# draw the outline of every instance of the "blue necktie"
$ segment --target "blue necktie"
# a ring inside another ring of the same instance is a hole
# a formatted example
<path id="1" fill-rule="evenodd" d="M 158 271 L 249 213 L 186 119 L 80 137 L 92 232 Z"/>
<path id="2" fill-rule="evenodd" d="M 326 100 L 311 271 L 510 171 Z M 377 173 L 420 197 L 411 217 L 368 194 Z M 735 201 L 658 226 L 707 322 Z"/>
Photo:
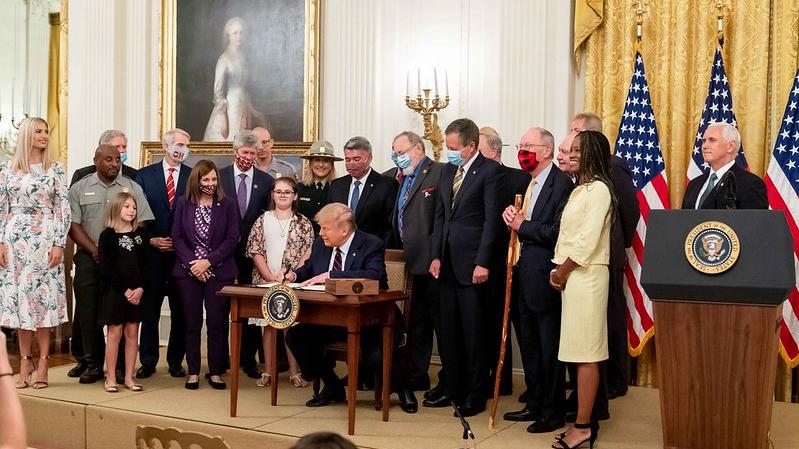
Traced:
<path id="1" fill-rule="evenodd" d="M 360 187 L 361 183 L 358 179 L 354 182 L 354 186 L 350 201 L 350 207 L 354 214 L 357 209 L 358 204 L 360 196 Z"/>
<path id="2" fill-rule="evenodd" d="M 406 184 L 404 188 L 400 197 L 400 205 L 398 213 L 398 227 L 401 239 L 404 239 L 403 214 L 405 205 L 409 198 L 408 199 L 409 192 L 413 184 L 416 175 L 408 175 Z"/>

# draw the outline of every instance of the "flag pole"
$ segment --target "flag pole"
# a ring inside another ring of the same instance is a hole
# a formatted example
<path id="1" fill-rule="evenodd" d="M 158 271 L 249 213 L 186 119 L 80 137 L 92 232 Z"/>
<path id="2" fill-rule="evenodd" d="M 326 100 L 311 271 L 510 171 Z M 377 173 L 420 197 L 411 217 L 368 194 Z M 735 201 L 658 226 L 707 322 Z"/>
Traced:
<path id="1" fill-rule="evenodd" d="M 715 6 L 717 10 L 717 37 L 719 44 L 723 47 L 724 40 L 723 33 L 723 16 L 724 0 L 715 0 Z"/>

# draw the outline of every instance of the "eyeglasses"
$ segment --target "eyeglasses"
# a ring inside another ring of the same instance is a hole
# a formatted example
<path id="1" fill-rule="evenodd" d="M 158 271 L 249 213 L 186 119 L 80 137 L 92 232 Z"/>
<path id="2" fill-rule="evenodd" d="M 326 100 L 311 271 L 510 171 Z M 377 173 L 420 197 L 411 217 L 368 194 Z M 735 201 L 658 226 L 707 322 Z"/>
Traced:
<path id="1" fill-rule="evenodd" d="M 270 139 L 266 140 L 262 140 L 261 143 L 264 145 L 269 145 L 273 143 L 274 143 L 274 139 Z"/>
<path id="2" fill-rule="evenodd" d="M 526 151 L 531 151 L 535 147 L 547 147 L 550 145 L 544 144 L 527 144 L 521 145 L 523 144 L 516 144 L 515 147 L 517 151 L 523 150 Z"/>
<path id="3" fill-rule="evenodd" d="M 275 190 L 274 193 L 275 195 L 280 196 L 289 196 L 294 194 L 295 193 L 292 189 L 292 191 L 285 191 Z"/>

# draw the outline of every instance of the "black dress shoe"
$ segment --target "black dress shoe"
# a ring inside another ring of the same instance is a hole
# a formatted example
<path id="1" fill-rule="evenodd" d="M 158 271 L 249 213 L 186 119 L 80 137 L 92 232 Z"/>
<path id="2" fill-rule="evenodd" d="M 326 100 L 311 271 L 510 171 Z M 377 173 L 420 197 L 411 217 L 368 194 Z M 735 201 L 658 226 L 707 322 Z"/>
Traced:
<path id="1" fill-rule="evenodd" d="M 532 433 L 546 433 L 554 431 L 561 428 L 565 426 L 565 421 L 562 419 L 541 419 L 537 420 L 527 427 L 527 432 Z"/>
<path id="2" fill-rule="evenodd" d="M 249 366 L 247 367 L 242 367 L 242 370 L 249 378 L 254 379 L 260 379 L 262 374 L 260 370 L 255 366 Z"/>
<path id="3" fill-rule="evenodd" d="M 219 382 L 214 381 L 211 376 L 207 376 L 207 380 L 210 386 L 214 389 L 220 390 L 224 390 L 226 388 L 226 384 L 225 382 L 220 380 Z"/>
<path id="4" fill-rule="evenodd" d="M 155 368 L 150 366 L 144 365 L 143 365 L 137 370 L 136 374 L 136 378 L 142 379 L 151 377 L 155 372 Z"/>
<path id="5" fill-rule="evenodd" d="M 442 393 L 442 394 L 437 397 L 427 399 L 423 400 L 423 406 L 433 408 L 439 408 L 451 406 L 452 402 L 449 397 Z"/>
<path id="6" fill-rule="evenodd" d="M 329 388 L 326 385 L 317 396 L 316 394 L 313 398 L 306 402 L 306 407 L 319 407 L 326 406 L 334 402 L 344 402 L 346 399 L 346 394 L 343 387 L 344 386 Z"/>
<path id="7" fill-rule="evenodd" d="M 424 399 L 435 399 L 445 394 L 443 385 L 440 383 L 433 388 L 429 390 L 425 391 L 424 396 L 423 394 Z"/>
<path id="8" fill-rule="evenodd" d="M 519 422 L 524 421 L 536 421 L 540 419 L 540 414 L 534 411 L 525 408 L 518 411 L 508 412 L 503 415 L 504 420 L 509 421 L 515 421 Z"/>
<path id="9" fill-rule="evenodd" d="M 486 407 L 486 401 L 472 401 L 466 400 L 458 409 L 462 417 L 469 417 L 474 416 L 484 411 Z M 458 414 L 453 413 L 454 417 Z"/>
<path id="10" fill-rule="evenodd" d="M 81 374 L 79 379 L 79 383 L 84 384 L 89 384 L 94 383 L 98 380 L 104 378 L 104 374 L 102 369 L 98 367 L 89 367 L 85 372 Z"/>
<path id="11" fill-rule="evenodd" d="M 416 413 L 418 410 L 418 403 L 414 393 L 412 390 L 402 390 L 398 392 L 398 396 L 400 401 L 401 408 L 404 412 L 409 413 Z"/>
<path id="12" fill-rule="evenodd" d="M 67 376 L 73 378 L 77 378 L 81 376 L 86 370 L 89 366 L 84 362 L 78 362 L 73 368 L 68 371 Z"/>
<path id="13" fill-rule="evenodd" d="M 525 391 L 519 396 L 518 401 L 520 403 L 525 403 L 525 405 L 528 401 L 528 393 L 529 392 Z"/>
<path id="14" fill-rule="evenodd" d="M 169 367 L 169 373 L 171 377 L 175 377 L 177 378 L 186 376 L 186 373 L 182 366 L 178 365 L 174 365 Z"/>
<path id="15" fill-rule="evenodd" d="M 197 390 L 199 387 L 199 379 L 198 381 L 192 382 L 187 381 L 185 384 L 185 388 L 189 390 Z"/>

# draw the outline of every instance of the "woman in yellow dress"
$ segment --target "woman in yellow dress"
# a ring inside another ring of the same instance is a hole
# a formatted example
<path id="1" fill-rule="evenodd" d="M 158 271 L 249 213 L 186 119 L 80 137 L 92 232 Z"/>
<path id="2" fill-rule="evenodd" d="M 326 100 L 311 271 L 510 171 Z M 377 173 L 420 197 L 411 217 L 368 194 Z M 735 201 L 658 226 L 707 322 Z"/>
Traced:
<path id="1" fill-rule="evenodd" d="M 569 163 L 577 174 L 577 186 L 572 192 L 564 209 L 553 261 L 557 266 L 550 274 L 550 284 L 562 292 L 561 334 L 558 358 L 564 362 L 577 364 L 577 381 L 578 401 L 577 418 L 572 428 L 558 436 L 552 447 L 558 449 L 576 448 L 587 441 L 592 448 L 598 434 L 599 424 L 590 419 L 599 381 L 598 362 L 608 359 L 607 310 L 609 275 L 610 228 L 617 202 L 610 177 L 610 147 L 607 139 L 601 132 L 583 131 L 574 138 L 569 155 Z"/>

